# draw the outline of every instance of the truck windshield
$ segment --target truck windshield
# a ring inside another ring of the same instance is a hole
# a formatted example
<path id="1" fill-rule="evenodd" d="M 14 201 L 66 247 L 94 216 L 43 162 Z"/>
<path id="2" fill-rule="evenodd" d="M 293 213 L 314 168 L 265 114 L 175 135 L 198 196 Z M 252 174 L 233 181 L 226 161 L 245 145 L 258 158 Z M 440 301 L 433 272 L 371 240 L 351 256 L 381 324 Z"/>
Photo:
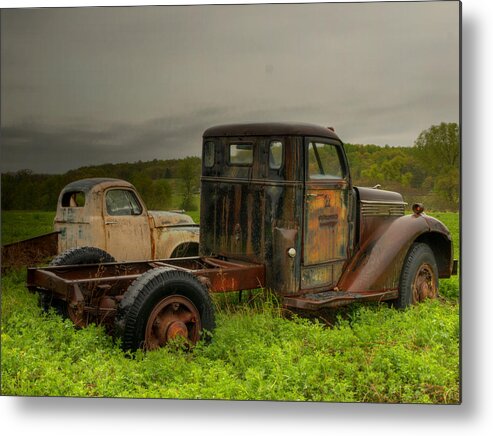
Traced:
<path id="1" fill-rule="evenodd" d="M 142 208 L 134 193 L 128 190 L 114 189 L 106 192 L 106 205 L 107 213 L 114 216 L 131 215 L 140 215 L 142 212 Z"/>

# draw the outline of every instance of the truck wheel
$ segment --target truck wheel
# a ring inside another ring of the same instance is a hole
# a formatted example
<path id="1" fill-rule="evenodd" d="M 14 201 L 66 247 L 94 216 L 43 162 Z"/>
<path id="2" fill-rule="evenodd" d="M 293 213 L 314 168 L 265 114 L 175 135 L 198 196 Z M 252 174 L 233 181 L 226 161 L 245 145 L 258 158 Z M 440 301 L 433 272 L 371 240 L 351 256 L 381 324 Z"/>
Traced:
<path id="1" fill-rule="evenodd" d="M 411 247 L 406 257 L 401 273 L 399 288 L 399 296 L 396 302 L 397 308 L 404 308 L 423 301 L 428 298 L 436 298 L 438 295 L 438 271 L 436 261 L 433 253 L 430 247 L 424 243 L 414 243 Z"/>
<path id="2" fill-rule="evenodd" d="M 114 262 L 116 261 L 110 254 L 103 250 L 95 247 L 77 247 L 68 250 L 58 255 L 50 262 L 50 266 L 78 265 Z"/>
<path id="3" fill-rule="evenodd" d="M 94 264 L 112 262 L 116 260 L 109 254 L 103 250 L 95 247 L 76 247 L 68 250 L 58 255 L 50 262 L 50 266 L 80 265 L 89 264 Z M 52 298 L 49 295 L 43 294 L 40 301 L 42 309 L 47 310 L 52 306 L 62 317 L 71 319 L 74 324 L 78 327 L 83 327 L 87 325 L 86 320 L 81 312 L 77 308 L 73 308 L 65 301 Z"/>
<path id="4" fill-rule="evenodd" d="M 194 276 L 186 272 L 176 270 L 172 268 L 156 268 L 146 272 L 134 281 L 125 293 L 117 311 L 115 322 L 115 332 L 122 340 L 122 349 L 134 351 L 138 348 L 151 350 L 164 346 L 169 340 L 183 338 L 188 344 L 192 345 L 198 342 L 204 330 L 211 333 L 215 326 L 214 309 L 206 287 Z"/>

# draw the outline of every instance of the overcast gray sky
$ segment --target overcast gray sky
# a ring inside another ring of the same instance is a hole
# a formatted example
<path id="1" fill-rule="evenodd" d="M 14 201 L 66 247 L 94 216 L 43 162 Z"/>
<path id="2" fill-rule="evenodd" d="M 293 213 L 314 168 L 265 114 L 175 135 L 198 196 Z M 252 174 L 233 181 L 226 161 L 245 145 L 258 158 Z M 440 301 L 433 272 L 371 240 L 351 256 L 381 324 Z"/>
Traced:
<path id="1" fill-rule="evenodd" d="M 344 142 L 411 146 L 421 131 L 439 122 L 459 122 L 459 2 L 446 2 L 307 4 L 207 6 L 163 6 L 106 8 L 6 9 L 1 10 L 1 172 L 28 168 L 36 172 L 55 173 L 86 165 L 184 157 L 200 154 L 202 131 L 214 124 L 255 121 L 298 121 L 333 126 Z"/>

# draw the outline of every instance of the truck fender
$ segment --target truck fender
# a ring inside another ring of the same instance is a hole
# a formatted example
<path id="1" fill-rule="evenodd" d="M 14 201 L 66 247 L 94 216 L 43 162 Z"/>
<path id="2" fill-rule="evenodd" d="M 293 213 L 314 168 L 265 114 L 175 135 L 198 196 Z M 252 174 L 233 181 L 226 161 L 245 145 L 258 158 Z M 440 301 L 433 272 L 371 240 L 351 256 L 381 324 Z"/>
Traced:
<path id="1" fill-rule="evenodd" d="M 199 236 L 199 226 L 170 226 L 168 227 L 154 229 L 155 235 L 153 239 L 154 243 L 153 250 L 153 259 L 164 259 L 174 257 L 180 257 L 198 254 Z"/>
<path id="2" fill-rule="evenodd" d="M 383 291 L 398 290 L 401 271 L 405 257 L 414 242 L 424 242 L 428 244 L 434 253 L 437 263 L 440 278 L 450 276 L 452 265 L 452 245 L 449 232 L 439 221 L 425 215 L 412 214 L 400 217 L 389 223 L 386 219 L 363 241 L 361 241 L 354 255 L 349 261 L 337 285 L 340 290 L 352 292 L 368 291 Z"/>

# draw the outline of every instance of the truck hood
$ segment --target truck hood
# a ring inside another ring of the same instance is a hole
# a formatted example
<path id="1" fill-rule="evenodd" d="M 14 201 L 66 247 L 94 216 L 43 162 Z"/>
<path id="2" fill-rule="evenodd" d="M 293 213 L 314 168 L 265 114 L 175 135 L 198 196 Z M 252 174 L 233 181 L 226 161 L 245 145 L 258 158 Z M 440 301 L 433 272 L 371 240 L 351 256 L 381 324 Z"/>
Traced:
<path id="1" fill-rule="evenodd" d="M 148 211 L 150 217 L 153 219 L 155 227 L 161 227 L 184 226 L 199 226 L 194 223 L 193 219 L 189 216 L 183 213 L 164 211 Z"/>
<path id="2" fill-rule="evenodd" d="M 360 200 L 364 202 L 370 202 L 393 203 L 404 203 L 402 195 L 396 192 L 382 190 L 373 188 L 361 187 L 354 187 L 358 191 Z"/>

